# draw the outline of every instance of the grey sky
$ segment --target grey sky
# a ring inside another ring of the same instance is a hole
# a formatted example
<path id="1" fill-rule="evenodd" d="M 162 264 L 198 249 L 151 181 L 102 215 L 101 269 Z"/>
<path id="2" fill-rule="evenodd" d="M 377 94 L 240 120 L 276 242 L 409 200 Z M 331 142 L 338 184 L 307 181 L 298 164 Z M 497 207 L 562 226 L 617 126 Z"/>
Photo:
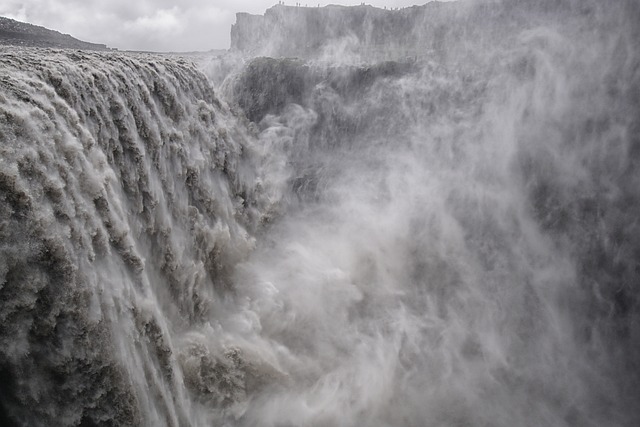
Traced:
<path id="1" fill-rule="evenodd" d="M 134 50 L 179 51 L 227 49 L 230 42 L 230 27 L 235 21 L 235 12 L 245 12 L 261 14 L 268 8 L 276 4 L 277 0 L 138 0 L 1 0 L 0 5 L 0 15 L 42 26 L 69 34 L 84 41 L 104 43 L 111 47 Z M 416 4 L 416 0 L 372 0 L 365 3 L 380 7 L 403 7 Z M 301 0 L 302 4 L 312 6 L 331 4 L 356 5 L 362 2 L 357 0 L 335 0 L 311 3 Z M 293 5 L 299 0 L 286 0 L 284 4 Z M 418 4 L 424 4 L 429 0 L 418 0 Z"/>

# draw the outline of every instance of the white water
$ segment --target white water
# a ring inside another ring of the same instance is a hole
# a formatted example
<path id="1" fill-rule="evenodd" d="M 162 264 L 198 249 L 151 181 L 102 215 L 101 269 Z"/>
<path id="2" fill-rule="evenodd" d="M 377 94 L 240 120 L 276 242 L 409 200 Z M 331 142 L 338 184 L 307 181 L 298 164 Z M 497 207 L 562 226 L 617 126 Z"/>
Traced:
<path id="1" fill-rule="evenodd" d="M 640 60 L 635 3 L 619 3 L 584 14 L 572 10 L 549 14 L 523 11 L 527 25 L 455 41 L 444 54 L 423 56 L 404 71 L 375 75 L 369 82 L 343 89 L 358 69 L 322 63 L 295 70 L 314 83 L 301 100 L 250 125 L 233 106 L 233 75 L 228 78 L 223 102 L 204 75 L 182 60 L 150 56 L 52 52 L 3 48 L 0 60 L 0 221 L 0 355 L 1 397 L 6 419 L 18 425 L 439 426 L 632 426 L 638 424 L 640 337 L 637 280 L 638 151 L 640 122 Z"/>

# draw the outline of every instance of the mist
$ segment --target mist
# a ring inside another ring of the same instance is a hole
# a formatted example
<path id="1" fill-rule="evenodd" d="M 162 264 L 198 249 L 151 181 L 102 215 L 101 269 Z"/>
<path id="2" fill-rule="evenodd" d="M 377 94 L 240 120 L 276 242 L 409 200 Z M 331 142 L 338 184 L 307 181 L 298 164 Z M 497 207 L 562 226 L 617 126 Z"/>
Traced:
<path id="1" fill-rule="evenodd" d="M 0 187 L 2 205 L 0 366 L 2 414 L 8 425 L 327 426 L 634 426 L 640 422 L 640 318 L 638 280 L 640 97 L 640 9 L 637 2 L 508 1 L 434 4 L 410 10 L 384 11 L 368 8 L 305 10 L 277 6 L 263 17 L 239 19 L 232 33 L 232 52 L 217 57 L 189 58 L 115 53 L 81 53 L 3 48 L 0 134 L 3 140 Z M 293 38 L 309 22 L 324 19 L 328 24 Z M 391 22 L 383 32 L 371 23 Z"/>

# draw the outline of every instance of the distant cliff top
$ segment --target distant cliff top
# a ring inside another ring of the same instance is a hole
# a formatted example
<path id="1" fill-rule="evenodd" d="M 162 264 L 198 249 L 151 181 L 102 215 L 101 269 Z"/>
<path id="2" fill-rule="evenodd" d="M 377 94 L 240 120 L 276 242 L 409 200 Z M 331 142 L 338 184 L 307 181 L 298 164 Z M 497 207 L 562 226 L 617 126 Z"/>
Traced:
<path id="1" fill-rule="evenodd" d="M 369 56 L 381 55 L 390 51 L 407 56 L 414 56 L 416 47 L 426 38 L 432 39 L 437 36 L 438 29 L 431 23 L 436 22 L 444 26 L 454 16 L 459 8 L 457 4 L 434 1 L 421 6 L 387 9 L 364 5 L 350 7 L 333 5 L 321 7 L 310 7 L 277 5 L 267 10 L 264 15 L 253 15 L 238 12 L 236 24 L 231 28 L 231 48 L 244 53 L 274 56 L 290 56 L 307 57 L 335 53 L 341 49 L 352 49 Z"/>
<path id="2" fill-rule="evenodd" d="M 107 45 L 85 42 L 77 39 L 67 34 L 63 34 L 57 31 L 3 17 L 0 17 L 0 45 L 10 45 L 34 47 L 68 48 L 94 50 L 107 50 Z"/>
<path id="3" fill-rule="evenodd" d="M 526 27 L 534 27 L 536 20 L 557 20 L 561 16 L 569 16 L 569 12 L 590 17 L 595 9 L 593 1 L 571 0 L 497 0 L 488 2 L 460 1 L 444 2 L 434 1 L 421 5 L 402 8 L 378 8 L 370 5 L 350 6 L 331 5 L 322 7 L 290 6 L 279 4 L 268 9 L 263 15 L 236 14 L 236 22 L 231 29 L 231 49 L 249 56 L 290 57 L 339 60 L 343 58 L 359 58 L 362 62 L 427 57 L 448 57 L 453 47 L 470 48 L 469 40 L 489 45 L 508 42 L 510 35 Z"/>

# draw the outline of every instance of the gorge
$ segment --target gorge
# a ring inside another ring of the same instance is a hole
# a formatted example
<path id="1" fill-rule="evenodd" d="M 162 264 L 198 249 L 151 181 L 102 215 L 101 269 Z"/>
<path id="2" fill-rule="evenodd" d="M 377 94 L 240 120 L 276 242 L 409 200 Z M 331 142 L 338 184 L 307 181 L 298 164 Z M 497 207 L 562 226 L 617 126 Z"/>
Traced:
<path id="1" fill-rule="evenodd" d="M 395 11 L 364 6 L 314 8 L 275 6 L 261 16 L 238 15 L 228 54 L 191 60 L 188 56 L 0 46 L 0 426 L 637 426 L 640 422 L 640 223 L 640 4 L 636 1 L 506 1 L 434 3 Z"/>

